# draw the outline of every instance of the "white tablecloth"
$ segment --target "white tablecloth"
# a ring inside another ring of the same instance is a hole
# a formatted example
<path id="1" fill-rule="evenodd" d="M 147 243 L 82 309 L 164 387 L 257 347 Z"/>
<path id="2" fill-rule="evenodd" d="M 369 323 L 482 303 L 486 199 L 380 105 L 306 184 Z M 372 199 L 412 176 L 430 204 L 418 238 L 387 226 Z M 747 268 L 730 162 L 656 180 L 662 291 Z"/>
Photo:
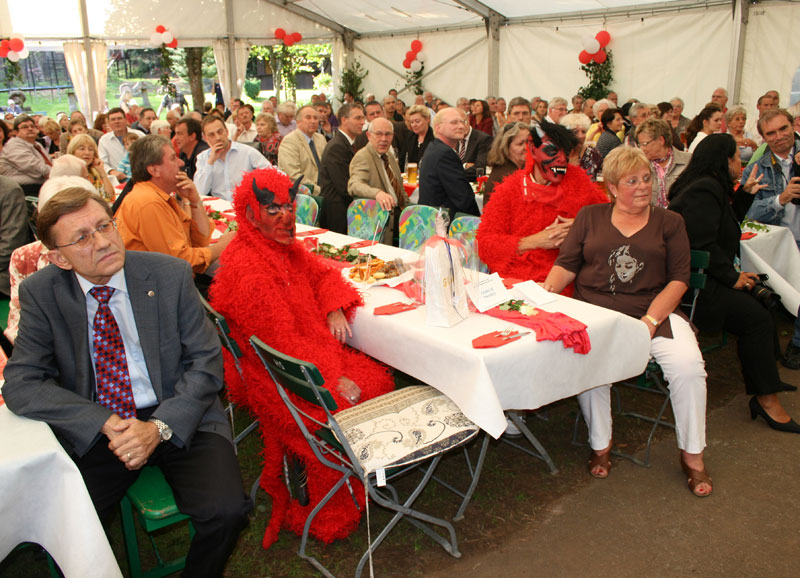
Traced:
<path id="1" fill-rule="evenodd" d="M 797 315 L 800 304 L 800 251 L 791 232 L 788 228 L 773 225 L 769 225 L 769 232 L 757 231 L 755 237 L 741 242 L 740 247 L 742 270 L 750 272 L 765 273 L 769 275 L 768 285 L 781 296 L 781 303 L 792 316 Z"/>
<path id="2" fill-rule="evenodd" d="M 375 307 L 404 300 L 405 296 L 397 290 L 384 287 L 374 287 L 364 292 L 365 307 L 358 309 L 349 345 L 438 389 L 450 397 L 468 417 L 495 437 L 501 436 L 507 426 L 503 411 L 510 409 L 535 409 L 561 399 L 573 396 L 593 387 L 635 376 L 643 371 L 649 358 L 650 343 L 648 330 L 641 321 L 612 311 L 560 296 L 556 302 L 540 307 L 548 311 L 560 311 L 586 324 L 592 347 L 590 353 L 582 355 L 565 348 L 561 342 L 537 341 L 533 333 L 502 347 L 491 349 L 473 349 L 471 343 L 474 338 L 492 331 L 511 327 L 511 323 L 486 315 L 474 313 L 451 329 L 425 325 L 425 307 L 396 315 L 380 316 L 371 315 Z M 383 245 L 363 249 L 383 259 L 401 257 L 408 260 L 414 257 L 414 253 Z M 355 240 L 344 235 L 328 232 L 317 236 L 319 241 L 341 246 Z M 299 232 L 310 228 L 298 226 Z"/>
<path id="3" fill-rule="evenodd" d="M 0 560 L 4 559 L 12 549 L 22 542 L 34 542 L 44 547 L 56 561 L 67 578 L 113 578 L 122 576 L 78 469 L 63 449 L 48 426 L 44 423 L 13 415 L 4 404 L 0 409 L 0 514 Z"/>

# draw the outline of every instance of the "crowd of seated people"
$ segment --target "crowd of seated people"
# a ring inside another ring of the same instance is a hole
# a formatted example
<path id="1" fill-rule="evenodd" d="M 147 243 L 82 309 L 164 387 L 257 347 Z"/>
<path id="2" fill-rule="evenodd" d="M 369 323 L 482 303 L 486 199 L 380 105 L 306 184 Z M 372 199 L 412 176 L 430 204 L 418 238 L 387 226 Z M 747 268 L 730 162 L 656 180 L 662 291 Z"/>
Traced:
<path id="1" fill-rule="evenodd" d="M 539 282 L 549 289 L 639 318 L 651 334 L 651 353 L 661 364 L 672 395 L 681 465 L 692 494 L 702 498 L 712 493 L 712 481 L 705 467 L 705 366 L 692 329 L 680 306 L 688 287 L 690 248 L 710 252 L 709 283 L 698 301 L 695 322 L 700 329 L 725 330 L 735 335 L 752 418 L 760 416 L 776 431 L 800 433 L 778 397 L 793 388 L 780 380 L 777 363 L 800 370 L 800 321 L 783 353 L 772 316 L 750 292 L 758 272 L 737 270 L 740 223 L 745 217 L 790 228 L 800 246 L 800 176 L 794 173 L 800 148 L 797 117 L 780 108 L 777 92 L 764 93 L 753 112 L 741 105 L 727 107 L 727 94 L 720 88 L 695 116 L 689 116 L 680 97 L 651 104 L 632 99 L 623 104 L 612 90 L 604 98 L 438 97 L 429 92 L 402 101 L 396 90 L 358 102 L 349 95 L 339 108 L 318 93 L 307 103 L 266 101 L 255 105 L 240 100 L 183 114 L 184 97 L 172 91 L 155 111 L 127 100 L 89 120 L 79 111 L 50 118 L 21 111 L 0 124 L 0 297 L 12 299 L 5 346 L 11 354 L 26 306 L 20 283 L 50 263 L 63 269 L 73 264 L 61 254 L 117 241 L 128 251 L 165 254 L 184 261 L 196 287 L 228 315 L 238 338 L 247 339 L 249 323 L 263 328 L 277 323 L 295 326 L 299 343 L 305 333 L 327 343 L 318 364 L 346 386 L 336 392 L 344 406 L 392 387 L 384 367 L 368 363 L 342 345 L 351 330 L 348 314 L 361 298 L 340 280 L 319 276 L 336 291 L 326 295 L 308 284 L 307 271 L 319 269 L 294 243 L 294 199 L 299 186 L 323 199 L 321 225 L 340 233 L 347 233 L 347 206 L 356 198 L 372 199 L 392 214 L 382 241 L 396 244 L 400 211 L 411 201 L 403 182 L 409 166 L 418 165 L 418 203 L 482 217 L 477 236 L 481 261 L 499 275 Z M 58 245 L 52 237 L 42 244 L 30 236 L 24 197 L 40 195 L 40 212 L 61 190 L 78 188 L 95 193 L 104 211 L 113 202 L 114 221 L 92 222 L 92 231 Z M 578 398 L 589 429 L 589 474 L 602 479 L 610 475 L 611 423 L 608 387 L 600 387 Z M 211 241 L 214 228 L 202 202 L 207 195 L 232 201 L 242 228 Z M 304 513 L 286 500 L 277 478 L 265 482 L 276 499 L 272 531 L 284 516 L 292 526 L 301 525 Z M 256 295 L 243 302 L 229 288 L 270 289 L 275 301 L 260 319 L 249 314 Z M 268 448 L 301 452 L 295 438 L 289 435 L 270 441 Z M 313 493 L 327 491 L 328 480 L 308 463 Z M 471 184 L 486 176 L 483 206 L 479 208 Z M 345 356 L 364 367 L 360 378 L 341 369 Z M 242 389 L 235 394 L 242 403 L 261 404 L 265 401 Z M 351 526 L 359 519 L 348 503 L 345 518 L 330 523 Z M 265 268 L 254 270 L 246 261 L 256 253 Z M 281 473 L 282 463 L 270 455 L 269 471 Z M 27 350 L 27 328 L 23 322 L 21 342 Z M 309 307 L 286 308 L 301 301 Z"/>

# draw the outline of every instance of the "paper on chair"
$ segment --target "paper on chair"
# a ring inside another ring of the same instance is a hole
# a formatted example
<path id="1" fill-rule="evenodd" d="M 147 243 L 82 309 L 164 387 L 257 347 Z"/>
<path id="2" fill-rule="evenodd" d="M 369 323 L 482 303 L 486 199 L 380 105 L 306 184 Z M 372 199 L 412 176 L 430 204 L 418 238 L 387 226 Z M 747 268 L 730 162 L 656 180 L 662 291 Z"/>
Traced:
<path id="1" fill-rule="evenodd" d="M 555 295 L 547 291 L 537 283 L 531 280 L 528 280 L 517 284 L 513 287 L 522 293 L 526 300 L 531 301 L 534 305 L 538 306 L 555 301 L 556 299 Z"/>

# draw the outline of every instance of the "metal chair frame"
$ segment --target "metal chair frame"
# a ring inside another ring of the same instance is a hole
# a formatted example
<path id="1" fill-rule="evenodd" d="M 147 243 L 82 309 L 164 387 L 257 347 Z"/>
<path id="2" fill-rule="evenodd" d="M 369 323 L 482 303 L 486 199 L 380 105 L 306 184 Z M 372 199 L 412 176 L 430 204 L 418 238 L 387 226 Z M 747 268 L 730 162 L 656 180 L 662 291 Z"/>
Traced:
<path id="1" fill-rule="evenodd" d="M 341 473 L 340 479 L 310 512 L 304 526 L 298 555 L 310 563 L 327 578 L 334 578 L 322 563 L 306 551 L 310 527 L 315 517 L 325 505 L 343 486 L 347 486 L 357 506 L 350 479 L 354 478 L 362 481 L 372 501 L 386 509 L 394 512 L 393 517 L 371 543 L 357 565 L 355 576 L 360 577 L 366 563 L 371 559 L 371 555 L 400 520 L 404 519 L 424 532 L 438 543 L 452 556 L 460 558 L 455 530 L 449 521 L 414 510 L 411 506 L 431 479 L 444 453 L 440 452 L 430 456 L 421 462 L 386 471 L 387 484 L 382 487 L 378 486 L 376 473 L 363 470 L 333 413 L 338 408 L 331 394 L 324 386 L 322 375 L 314 365 L 279 353 L 254 336 L 249 340 L 276 385 L 278 392 L 317 459 L 326 466 Z M 396 490 L 390 482 L 414 470 L 422 471 L 423 477 L 414 490 L 402 501 Z M 287 391 L 323 409 L 325 416 L 324 422 L 309 415 L 296 405 Z M 478 478 L 475 474 L 459 513 L 461 515 L 477 484 Z M 303 418 L 321 428 L 316 432 L 310 432 Z M 479 465 L 475 469 L 476 474 L 480 472 Z M 465 445 L 473 436 L 460 444 Z M 438 526 L 445 535 L 436 530 Z"/>
<path id="2" fill-rule="evenodd" d="M 675 424 L 663 418 L 670 400 L 669 390 L 664 382 L 662 370 L 656 361 L 651 358 L 643 374 L 639 376 L 635 382 L 620 382 L 613 387 L 618 415 L 637 418 L 652 424 L 648 437 L 643 458 L 614 449 L 610 452 L 616 456 L 624 458 L 644 467 L 650 467 L 650 456 L 653 442 L 657 428 L 661 426 L 675 429 Z M 707 279 L 706 271 L 710 263 L 710 253 L 706 251 L 691 250 L 691 273 L 689 287 L 692 291 L 690 303 L 682 305 L 689 308 L 689 321 L 693 320 L 697 301 L 700 291 L 705 288 Z M 663 395 L 664 399 L 655 417 L 645 415 L 636 411 L 624 411 L 619 387 L 625 387 L 638 391 Z M 573 431 L 573 445 L 587 445 L 578 441 L 579 426 L 582 419 L 582 413 L 578 411 Z"/>

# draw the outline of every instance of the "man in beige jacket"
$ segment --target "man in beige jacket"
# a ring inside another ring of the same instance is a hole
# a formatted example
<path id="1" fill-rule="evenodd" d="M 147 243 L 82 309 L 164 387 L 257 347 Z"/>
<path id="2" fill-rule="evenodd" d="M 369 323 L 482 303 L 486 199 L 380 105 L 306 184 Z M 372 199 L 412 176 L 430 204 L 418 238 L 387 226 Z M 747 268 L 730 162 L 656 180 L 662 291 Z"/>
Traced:
<path id="1" fill-rule="evenodd" d="M 302 184 L 312 187 L 315 192 L 319 191 L 318 179 L 320 163 L 325 147 L 327 143 L 325 137 L 317 132 L 319 125 L 318 113 L 313 106 L 304 106 L 297 112 L 297 129 L 289 133 L 282 140 L 278 152 L 278 167 L 283 171 L 294 181 L 299 177 L 303 176 Z"/>

